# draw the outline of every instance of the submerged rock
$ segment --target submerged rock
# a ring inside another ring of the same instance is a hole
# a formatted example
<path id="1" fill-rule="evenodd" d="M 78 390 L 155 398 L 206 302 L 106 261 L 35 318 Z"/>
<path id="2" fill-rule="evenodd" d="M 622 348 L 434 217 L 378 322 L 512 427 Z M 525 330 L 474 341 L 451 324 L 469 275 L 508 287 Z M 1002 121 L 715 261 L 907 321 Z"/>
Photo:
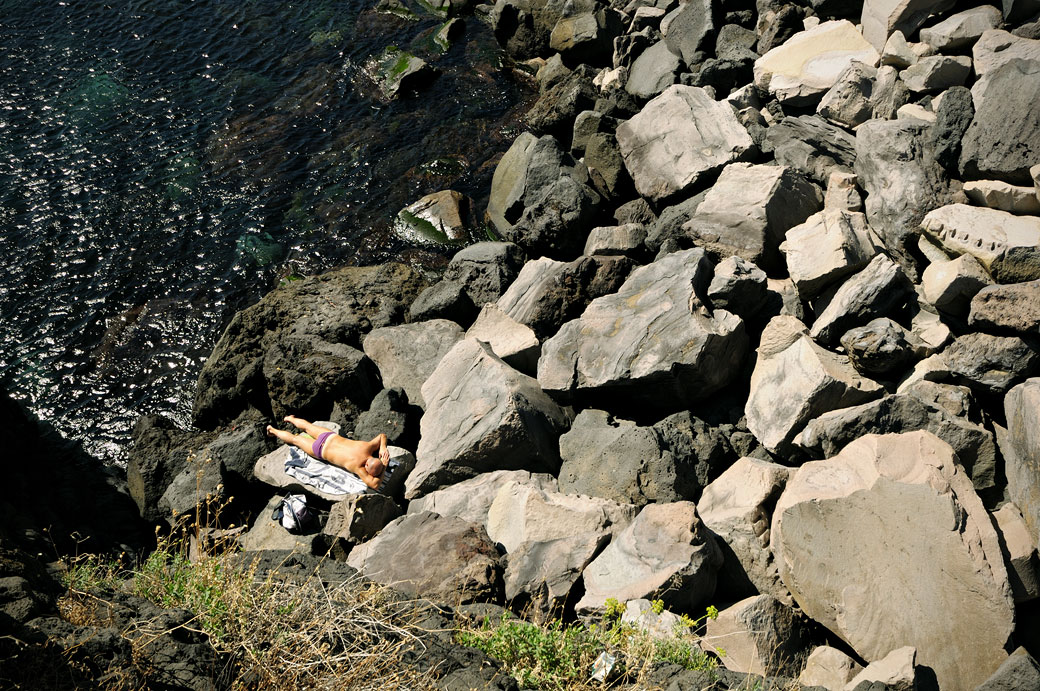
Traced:
<path id="1" fill-rule="evenodd" d="M 394 46 L 388 46 L 379 55 L 371 57 L 364 64 L 363 68 L 366 74 L 378 87 L 384 98 L 393 100 L 400 92 L 419 88 L 424 85 L 438 73 L 425 61 Z"/>

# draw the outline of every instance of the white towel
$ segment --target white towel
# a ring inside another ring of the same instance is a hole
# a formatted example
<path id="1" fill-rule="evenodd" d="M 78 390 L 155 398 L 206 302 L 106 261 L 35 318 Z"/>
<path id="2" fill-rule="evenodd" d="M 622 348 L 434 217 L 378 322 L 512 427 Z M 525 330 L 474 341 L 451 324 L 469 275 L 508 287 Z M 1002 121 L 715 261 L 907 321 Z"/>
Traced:
<path id="1" fill-rule="evenodd" d="M 291 447 L 284 468 L 286 473 L 294 478 L 327 494 L 336 495 L 360 493 L 376 491 L 371 489 L 356 475 L 344 469 L 313 458 L 298 448 Z M 383 474 L 383 487 L 400 462 L 392 459 Z"/>

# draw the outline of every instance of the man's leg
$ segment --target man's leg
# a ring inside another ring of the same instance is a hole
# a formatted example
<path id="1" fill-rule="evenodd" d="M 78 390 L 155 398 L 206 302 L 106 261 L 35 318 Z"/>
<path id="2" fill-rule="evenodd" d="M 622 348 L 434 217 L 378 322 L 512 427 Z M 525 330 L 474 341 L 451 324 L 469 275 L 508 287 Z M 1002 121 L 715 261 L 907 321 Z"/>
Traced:
<path id="1" fill-rule="evenodd" d="M 302 436 L 278 429 L 268 424 L 267 429 L 268 434 L 274 436 L 285 443 L 298 447 L 309 455 L 313 455 L 312 450 L 313 440 L 303 438 Z"/>
<path id="2" fill-rule="evenodd" d="M 290 423 L 316 439 L 322 433 L 332 431 L 325 428 L 314 425 L 306 420 L 291 415 L 289 416 L 285 416 L 284 420 Z"/>

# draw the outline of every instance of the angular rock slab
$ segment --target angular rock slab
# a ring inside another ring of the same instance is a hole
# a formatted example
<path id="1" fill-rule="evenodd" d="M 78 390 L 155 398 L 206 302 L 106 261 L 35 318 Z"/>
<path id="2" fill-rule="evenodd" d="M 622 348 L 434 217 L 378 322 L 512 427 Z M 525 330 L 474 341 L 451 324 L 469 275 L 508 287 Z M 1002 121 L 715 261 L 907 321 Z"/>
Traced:
<path id="1" fill-rule="evenodd" d="M 827 411 L 859 404 L 880 396 L 883 392 L 880 385 L 859 375 L 846 357 L 827 351 L 813 342 L 804 325 L 795 317 L 779 316 L 770 321 L 763 333 L 757 362 L 751 378 L 750 392 L 745 408 L 748 428 L 767 449 L 774 452 L 784 449 L 807 422 Z"/>
<path id="2" fill-rule="evenodd" d="M 538 381 L 545 390 L 556 394 L 592 396 L 609 393 L 628 397 L 633 405 L 647 404 L 659 409 L 679 409 L 689 402 L 706 397 L 728 383 L 737 372 L 746 352 L 747 339 L 741 319 L 721 309 L 708 314 L 699 295 L 709 284 L 711 266 L 701 248 L 672 253 L 651 264 L 634 270 L 617 293 L 593 299 L 580 318 L 563 325 L 558 334 L 544 343 L 538 367 Z"/>
<path id="3" fill-rule="evenodd" d="M 515 370 L 498 358 L 486 343 L 469 338 L 461 341 L 446 355 L 422 388 L 427 407 L 420 423 L 420 440 L 416 453 L 417 462 L 405 485 L 407 499 L 412 499 L 439 488 L 494 470 L 522 470 L 556 472 L 559 467 L 557 440 L 569 425 L 566 415 L 540 388 L 534 379 Z"/>
<path id="4" fill-rule="evenodd" d="M 495 354 L 512 367 L 526 374 L 534 376 L 537 369 L 537 361 L 540 354 L 540 343 L 533 330 L 528 326 L 517 321 L 501 309 L 497 303 L 489 303 L 484 306 L 474 323 L 467 331 L 465 336 L 488 343 Z"/>
<path id="5" fill-rule="evenodd" d="M 723 566 L 721 583 L 725 585 L 729 596 L 735 591 L 742 595 L 761 593 L 767 594 L 788 605 L 794 603 L 789 592 L 780 579 L 770 546 L 770 527 L 772 506 L 783 490 L 791 470 L 778 464 L 745 457 L 740 459 L 704 489 L 698 504 L 698 509 L 704 523 L 718 538 L 726 560 Z"/>
<path id="6" fill-rule="evenodd" d="M 803 300 L 814 297 L 830 284 L 866 266 L 879 250 L 879 244 L 870 231 L 864 214 L 840 209 L 827 209 L 811 216 L 803 223 L 787 231 L 785 243 L 779 248 L 785 253 L 789 273 Z"/>
<path id="7" fill-rule="evenodd" d="M 922 220 L 921 227 L 940 242 L 947 251 L 953 254 L 969 254 L 975 257 L 999 283 L 1011 283 L 1040 279 L 1040 218 L 1029 216 L 1018 216 L 1002 211 L 959 204 L 950 204 L 930 211 Z"/>
<path id="8" fill-rule="evenodd" d="M 497 550 L 481 527 L 455 517 L 444 517 L 428 512 L 404 515 L 390 523 L 375 538 L 354 548 L 346 561 L 367 578 L 392 587 L 412 597 L 425 597 L 446 602 L 461 603 L 494 600 L 501 588 L 502 568 Z"/>
<path id="9" fill-rule="evenodd" d="M 564 608 L 573 587 L 586 567 L 610 540 L 610 534 L 604 531 L 570 536 L 546 542 L 523 542 L 509 553 L 504 582 L 506 599 L 528 611 L 535 610 L 545 615 L 560 614 Z"/>
<path id="10" fill-rule="evenodd" d="M 719 256 L 737 255 L 767 270 L 775 269 L 780 262 L 778 248 L 786 232 L 820 209 L 822 200 L 819 189 L 801 174 L 785 166 L 734 163 L 726 166 L 697 209 L 693 218 L 682 227 L 697 246 Z"/>
<path id="11" fill-rule="evenodd" d="M 808 657 L 804 668 L 798 678 L 798 682 L 804 686 L 821 686 L 830 690 L 843 688 L 863 667 L 843 652 L 835 648 L 826 645 L 815 647 Z"/>
<path id="12" fill-rule="evenodd" d="M 1021 333 L 1040 334 L 1040 280 L 1006 285 L 996 285 L 983 288 L 972 299 L 968 320 L 970 325 L 979 329 L 1007 329 Z"/>
<path id="13" fill-rule="evenodd" d="M 935 50 L 949 52 L 969 46 L 979 39 L 985 31 L 993 29 L 1001 22 L 1001 11 L 990 4 L 960 12 L 930 27 L 921 29 L 920 36 L 922 41 L 932 46 Z"/>
<path id="14" fill-rule="evenodd" d="M 1040 425 L 1036 424 L 1040 417 L 1040 378 L 1032 378 L 1010 390 L 1005 397 L 1004 406 L 1007 419 L 1006 442 L 1000 444 L 1005 457 L 1008 495 L 1021 512 L 1035 544 L 1040 546 Z"/>
<path id="15" fill-rule="evenodd" d="M 428 376 L 433 372 L 440 360 L 463 336 L 462 329 L 454 322 L 442 318 L 418 323 L 375 329 L 365 337 L 363 345 L 366 355 L 376 364 L 385 388 L 399 387 L 404 389 L 411 403 L 423 407 L 424 403 L 421 393 L 422 386 Z"/>
<path id="16" fill-rule="evenodd" d="M 757 87 L 773 94 L 782 102 L 794 105 L 810 105 L 834 85 L 845 70 L 855 61 L 875 67 L 880 59 L 878 51 L 884 44 L 883 40 L 877 51 L 868 43 L 852 23 L 846 20 L 825 21 L 812 28 L 796 34 L 754 62 L 754 81 Z"/>
<path id="17" fill-rule="evenodd" d="M 749 134 L 739 122 L 730 104 L 714 101 L 706 91 L 698 87 L 673 85 L 652 100 L 637 114 L 617 128 L 617 140 L 625 165 L 640 195 L 658 201 L 684 191 L 704 175 L 719 169 L 725 164 L 742 159 L 751 154 L 754 144 Z"/>
<path id="18" fill-rule="evenodd" d="M 617 533 L 632 521 L 637 511 L 636 507 L 596 497 L 566 494 L 538 488 L 532 485 L 509 482 L 501 487 L 490 508 L 487 519 L 488 536 L 508 553 L 525 543 L 550 541 L 581 534 Z"/>
<path id="19" fill-rule="evenodd" d="M 886 689 L 919 689 L 918 667 L 916 662 L 917 652 L 913 646 L 905 646 L 893 650 L 882 659 L 873 661 L 864 668 L 851 680 L 844 686 L 844 691 L 854 691 L 863 683 L 865 688 L 875 688 L 879 686 Z"/>
<path id="20" fill-rule="evenodd" d="M 1001 535 L 1001 541 L 1005 551 L 1005 562 L 1008 569 L 1013 595 L 1016 603 L 1028 602 L 1040 596 L 1040 572 L 1038 568 L 1037 550 L 1032 536 L 1019 510 L 1012 502 L 1008 502 L 992 514 Z"/>
<path id="21" fill-rule="evenodd" d="M 551 475 L 517 470 L 515 471 L 495 471 L 479 475 L 475 477 L 430 493 L 408 503 L 408 514 L 429 511 L 445 516 L 456 516 L 472 523 L 485 526 L 490 508 L 501 487 L 509 482 L 532 485 L 537 488 L 549 491 L 557 491 L 556 479 Z"/>
<path id="22" fill-rule="evenodd" d="M 880 51 L 883 47 L 891 34 L 895 31 L 901 31 L 903 35 L 909 37 L 932 15 L 948 9 L 954 4 L 954 0 L 866 0 L 862 6 L 861 20 L 864 38 Z"/>
<path id="23" fill-rule="evenodd" d="M 914 288 L 902 269 L 884 254 L 879 254 L 863 269 L 854 275 L 838 288 L 814 322 L 810 332 L 812 337 L 822 343 L 833 343 L 851 328 L 862 325 L 877 317 L 887 316 L 903 307 L 914 295 Z"/>
<path id="24" fill-rule="evenodd" d="M 707 621 L 702 647 L 718 654 L 726 668 L 738 672 L 761 675 L 774 675 L 797 671 L 796 655 L 801 651 L 801 629 L 792 609 L 769 595 L 757 595 L 740 601 L 719 612 L 718 617 Z"/>
<path id="25" fill-rule="evenodd" d="M 579 613 L 589 613 L 602 609 L 607 599 L 612 597 L 620 601 L 636 599 L 662 599 L 668 608 L 689 611 L 714 593 L 717 569 L 722 565 L 722 555 L 709 530 L 703 525 L 692 501 L 647 505 L 639 514 L 584 571 L 585 594 L 575 607 Z"/>
<path id="26" fill-rule="evenodd" d="M 773 513 L 772 542 L 782 578 L 805 613 L 840 637 L 868 661 L 880 660 L 898 647 L 910 644 L 917 648 L 919 663 L 933 668 L 942 689 L 969 691 L 987 678 L 1005 659 L 1004 647 L 1014 626 L 1014 607 L 996 531 L 967 477 L 957 466 L 952 448 L 928 432 L 862 437 L 829 460 L 806 463 L 793 474 Z"/>
<path id="27" fill-rule="evenodd" d="M 1014 691 L 1020 689 L 1040 688 L 1040 665 L 1025 649 L 1019 646 L 1001 665 L 994 674 L 976 689 L 976 691 Z"/>
<path id="28" fill-rule="evenodd" d="M 1020 37 L 1000 29 L 992 29 L 983 32 L 972 48 L 972 54 L 975 71 L 980 78 L 1004 65 L 1014 59 L 1032 60 L 1036 61 L 1040 60 L 1040 40 Z"/>

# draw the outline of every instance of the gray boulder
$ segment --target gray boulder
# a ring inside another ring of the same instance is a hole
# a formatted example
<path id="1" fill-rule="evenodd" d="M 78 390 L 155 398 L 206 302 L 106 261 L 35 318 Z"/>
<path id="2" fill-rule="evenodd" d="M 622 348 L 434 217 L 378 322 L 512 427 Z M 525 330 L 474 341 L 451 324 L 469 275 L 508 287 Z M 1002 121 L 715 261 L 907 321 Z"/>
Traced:
<path id="1" fill-rule="evenodd" d="M 985 31 L 996 28 L 1001 22 L 1001 11 L 991 5 L 986 5 L 959 12 L 932 26 L 920 29 L 921 40 L 931 46 L 937 51 L 945 51 L 949 52 L 962 49 L 972 45 Z"/>
<path id="2" fill-rule="evenodd" d="M 514 370 L 494 354 L 487 344 L 468 338 L 460 342 L 446 355 L 421 389 L 427 406 L 420 424 L 420 441 L 416 453 L 417 465 L 406 481 L 406 496 L 410 499 L 491 470 L 522 470 L 556 472 L 560 466 L 556 439 L 568 428 L 565 414 L 539 387 L 535 380 Z"/>
<path id="3" fill-rule="evenodd" d="M 596 65 L 608 65 L 611 59 L 613 40 L 623 32 L 620 14 L 612 9 L 600 9 L 594 12 L 584 12 L 562 17 L 557 21 L 550 34 L 549 41 L 550 50 L 559 52 L 567 64 L 580 63 Z"/>
<path id="4" fill-rule="evenodd" d="M 390 523 L 374 538 L 354 548 L 350 553 L 347 563 L 371 580 L 388 585 L 411 597 L 422 597 L 461 604 L 498 599 L 501 591 L 502 566 L 495 546 L 488 538 L 483 528 L 456 517 L 442 517 L 434 513 L 424 512 L 403 516 Z"/>
<path id="5" fill-rule="evenodd" d="M 536 375 L 537 363 L 540 352 L 540 343 L 535 333 L 530 327 L 515 320 L 496 304 L 487 304 L 481 311 L 474 323 L 465 334 L 467 338 L 472 338 L 488 343 L 494 353 L 512 367 L 525 374 L 532 376 Z"/>
<path id="6" fill-rule="evenodd" d="M 877 661 L 902 644 L 915 646 L 920 664 L 933 668 L 941 688 L 969 691 L 995 671 L 1007 654 L 1003 651 L 1014 626 L 1014 608 L 996 531 L 968 479 L 956 464 L 953 449 L 927 431 L 906 434 L 862 437 L 829 460 L 803 464 L 790 478 L 773 514 L 771 536 L 782 579 L 806 614 L 839 636 L 867 661 Z M 926 554 L 920 551 L 921 544 L 930 545 Z"/>
<path id="7" fill-rule="evenodd" d="M 812 337 L 822 343 L 827 344 L 835 342 L 849 329 L 866 323 L 875 318 L 894 314 L 914 296 L 913 285 L 899 266 L 884 254 L 879 254 L 863 269 L 846 280 L 826 302 L 826 306 L 819 313 L 810 331 Z"/>
<path id="8" fill-rule="evenodd" d="M 693 498 L 697 489 L 692 470 L 664 448 L 654 427 L 641 427 L 630 421 L 615 419 L 604 411 L 586 409 L 576 417 L 569 431 L 560 438 L 560 455 L 563 460 L 559 475 L 560 491 L 571 494 L 587 495 L 640 506 L 652 502 L 665 502 Z"/>
<path id="9" fill-rule="evenodd" d="M 753 263 L 738 256 L 729 256 L 715 266 L 715 274 L 707 290 L 707 295 L 713 307 L 727 310 L 736 314 L 745 320 L 761 311 L 768 299 L 768 286 L 766 273 Z"/>
<path id="10" fill-rule="evenodd" d="M 634 270 L 617 293 L 594 299 L 580 318 L 563 325 L 558 334 L 544 343 L 537 376 L 542 388 L 559 395 L 597 396 L 606 393 L 627 397 L 630 404 L 673 410 L 718 390 L 734 377 L 746 351 L 746 337 L 741 319 L 723 310 L 708 312 L 698 294 L 708 286 L 711 268 L 703 250 L 695 249 L 669 254 L 654 263 Z"/>
<path id="11" fill-rule="evenodd" d="M 307 554 L 311 552 L 315 537 L 320 532 L 316 526 L 311 533 L 298 535 L 290 533 L 276 520 L 272 519 L 272 514 L 281 504 L 283 500 L 283 495 L 276 495 L 269 500 L 267 504 L 258 514 L 250 529 L 242 534 L 237 541 L 242 550 L 248 551 L 267 550 L 288 550 L 298 553 Z"/>
<path id="12" fill-rule="evenodd" d="M 853 135 L 815 115 L 803 115 L 796 117 L 787 116 L 766 131 L 764 148 L 771 149 L 777 162 L 800 171 L 818 183 L 825 183 L 833 170 L 851 171 L 856 158 L 856 140 Z"/>
<path id="13" fill-rule="evenodd" d="M 517 222 L 501 232 L 502 236 L 522 247 L 531 256 L 543 255 L 569 259 L 578 255 L 585 243 L 587 230 L 593 223 L 601 203 L 601 198 L 597 192 L 582 181 L 570 176 L 562 176 L 546 186 L 533 204 L 525 209 Z"/>
<path id="14" fill-rule="evenodd" d="M 200 372 L 193 410 L 193 423 L 198 427 L 207 430 L 234 419 L 245 409 L 260 407 L 269 411 L 284 410 L 312 419 L 326 417 L 337 398 L 347 398 L 366 408 L 376 390 L 366 368 L 361 366 L 363 355 L 357 349 L 368 330 L 404 321 L 405 310 L 427 283 L 420 274 L 401 264 L 383 264 L 378 266 L 345 268 L 293 282 L 268 294 L 258 303 L 235 314 Z"/>
<path id="15" fill-rule="evenodd" d="M 407 241 L 417 244 L 426 244 L 430 243 L 449 244 L 468 240 L 473 229 L 472 209 L 473 201 L 461 193 L 451 190 L 442 190 L 424 196 L 398 212 L 393 224 L 394 232 Z"/>
<path id="16" fill-rule="evenodd" d="M 1012 60 L 1020 59 L 1030 61 L 1040 60 L 1040 40 L 1020 37 L 1001 29 L 992 29 L 984 32 L 972 47 L 972 56 L 976 73 L 981 78 L 995 71 Z"/>
<path id="17" fill-rule="evenodd" d="M 804 686 L 816 686 L 828 689 L 844 689 L 845 685 L 862 670 L 862 666 L 845 653 L 833 647 L 822 645 L 813 649 L 806 661 L 804 668 L 798 677 L 798 682 Z"/>
<path id="18" fill-rule="evenodd" d="M 375 329 L 366 336 L 363 344 L 365 353 L 378 367 L 384 387 L 398 387 L 403 389 L 412 403 L 421 407 L 425 405 L 421 393 L 421 387 L 429 375 L 433 372 L 440 360 L 463 336 L 463 331 L 455 322 L 440 319 L 429 321 Z"/>
<path id="19" fill-rule="evenodd" d="M 159 500 L 173 481 L 187 467 L 190 458 L 194 457 L 215 435 L 208 433 L 198 435 L 179 429 L 169 418 L 153 415 L 144 415 L 134 425 L 127 469 L 127 489 L 143 519 L 150 522 L 164 520 L 168 515 L 159 509 Z"/>
<path id="20" fill-rule="evenodd" d="M 857 370 L 871 377 L 891 375 L 906 367 L 916 358 L 925 354 L 925 346 L 911 333 L 889 318 L 882 317 L 869 322 L 864 326 L 851 329 L 841 337 L 840 342 Z"/>
<path id="21" fill-rule="evenodd" d="M 554 335 L 564 323 L 581 315 L 591 300 L 602 295 L 615 292 L 625 279 L 633 262 L 625 257 L 583 257 L 570 262 L 562 262 L 544 257 L 528 262 L 509 288 L 498 301 L 497 307 L 510 318 L 530 328 L 540 340 Z"/>
<path id="22" fill-rule="evenodd" d="M 836 455 L 850 443 L 867 434 L 888 434 L 925 430 L 934 434 L 952 447 L 959 463 L 963 466 L 977 491 L 992 489 L 996 484 L 997 462 L 997 449 L 993 434 L 980 425 L 912 395 L 896 393 L 865 404 L 826 413 L 808 423 L 798 439 L 798 443 L 816 458 L 828 458 Z"/>
<path id="23" fill-rule="evenodd" d="M 781 316 L 772 319 L 763 332 L 745 410 L 748 428 L 768 450 L 775 452 L 784 450 L 806 423 L 828 411 L 859 404 L 880 396 L 882 391 L 878 384 L 860 376 L 845 357 L 826 350 L 814 343 L 803 324 L 795 317 Z"/>
<path id="24" fill-rule="evenodd" d="M 1040 362 L 1040 353 L 1034 345 L 1016 336 L 998 336 L 980 333 L 969 333 L 957 338 L 942 351 L 941 355 L 946 365 L 952 373 L 966 381 L 969 386 L 990 392 L 1003 394 L 1019 381 L 1035 373 Z"/>
<path id="25" fill-rule="evenodd" d="M 647 505 L 625 529 L 613 539 L 603 552 L 586 567 L 583 574 L 585 593 L 575 607 L 580 615 L 602 610 L 608 598 L 624 601 L 634 599 L 662 599 L 668 608 L 688 612 L 714 593 L 717 571 L 722 562 L 722 555 L 712 536 L 702 523 L 692 501 Z"/>
<path id="26" fill-rule="evenodd" d="M 942 12 L 953 6 L 954 0 L 872 0 L 866 0 L 862 7 L 861 21 L 863 28 L 863 36 L 880 51 L 893 31 L 900 31 L 906 36 L 910 36 L 931 16 Z"/>
<path id="27" fill-rule="evenodd" d="M 974 116 L 974 107 L 970 91 L 964 87 L 954 87 L 944 92 L 942 99 L 936 111 L 936 122 L 932 125 L 931 138 L 936 162 L 946 170 L 956 175 L 963 136 Z"/>
<path id="28" fill-rule="evenodd" d="M 1017 604 L 1037 599 L 1040 595 L 1040 562 L 1037 558 L 1037 550 L 1035 542 L 1018 508 L 1011 502 L 1007 502 L 992 514 L 999 532 L 1014 599 Z"/>
<path id="29" fill-rule="evenodd" d="M 620 255 L 638 258 L 642 256 L 647 235 L 646 226 L 641 223 L 630 222 L 615 226 L 604 226 L 593 228 L 589 235 L 583 252 L 584 256 L 613 256 Z"/>
<path id="30" fill-rule="evenodd" d="M 662 30 L 667 47 L 674 53 L 681 56 L 685 65 L 691 68 L 703 59 L 705 53 L 713 48 L 715 35 L 719 27 L 719 10 L 718 3 L 711 0 L 692 0 L 681 5 L 669 17 Z"/>
<path id="31" fill-rule="evenodd" d="M 926 677 L 920 673 L 917 663 L 917 650 L 910 645 L 894 649 L 881 659 L 872 661 L 849 681 L 844 688 L 848 691 L 855 691 L 855 689 L 872 689 L 881 688 L 893 691 L 911 691 L 932 686 L 925 681 Z"/>
<path id="32" fill-rule="evenodd" d="M 508 554 L 504 578 L 504 591 L 506 600 L 516 609 L 524 611 L 537 620 L 542 620 L 561 615 L 576 583 L 587 566 L 610 540 L 610 532 L 603 531 L 568 536 L 553 540 L 521 543 Z"/>
<path id="33" fill-rule="evenodd" d="M 719 612 L 718 617 L 706 621 L 705 649 L 718 654 L 725 668 L 738 672 L 760 675 L 794 674 L 799 668 L 798 658 L 808 633 L 791 608 L 768 594 L 747 597 Z"/>
<path id="34" fill-rule="evenodd" d="M 417 437 L 418 419 L 421 415 L 421 409 L 417 406 L 411 405 L 403 389 L 399 388 L 384 389 L 374 397 L 369 409 L 359 415 L 353 431 L 353 439 L 371 439 L 381 434 L 386 434 L 388 444 L 401 447 L 414 448 Z"/>
<path id="35" fill-rule="evenodd" d="M 488 513 L 494 500 L 502 486 L 510 482 L 529 484 L 539 489 L 556 492 L 557 486 L 555 478 L 548 474 L 515 470 L 489 472 L 430 493 L 409 502 L 408 514 L 429 511 L 445 516 L 456 516 L 471 523 L 486 525 Z"/>
<path id="36" fill-rule="evenodd" d="M 1040 688 L 1040 665 L 1023 647 L 1018 647 L 1000 666 L 990 677 L 977 687 L 974 691 L 1016 691 L 1020 689 Z"/>
<path id="37" fill-rule="evenodd" d="M 907 86 L 909 90 L 916 93 L 925 92 L 939 92 L 951 87 L 962 86 L 970 74 L 972 67 L 971 59 L 966 56 L 951 56 L 937 55 L 920 58 L 916 63 L 901 72 L 900 77 Z"/>
<path id="38" fill-rule="evenodd" d="M 637 512 L 635 506 L 597 497 L 579 496 L 541 489 L 530 484 L 507 482 L 499 490 L 489 510 L 487 521 L 487 531 L 490 538 L 508 553 L 525 543 L 542 543 L 582 534 L 599 534 L 604 532 L 615 535 L 633 520 Z"/>
<path id="39" fill-rule="evenodd" d="M 838 78 L 836 82 L 822 97 L 816 111 L 821 116 L 844 127 L 853 128 L 873 117 L 873 105 L 872 101 L 873 85 L 878 71 L 873 67 L 860 62 L 852 62 Z"/>
<path id="40" fill-rule="evenodd" d="M 792 604 L 791 595 L 781 581 L 771 550 L 769 529 L 773 505 L 783 490 L 791 470 L 775 463 L 745 457 L 740 459 L 706 487 L 698 502 L 698 510 L 704 523 L 718 539 L 724 558 L 719 583 L 719 597 L 737 599 L 761 593 L 767 594 L 786 604 Z"/>
<path id="41" fill-rule="evenodd" d="M 964 136 L 959 166 L 964 179 L 993 178 L 1020 185 L 1029 185 L 1032 181 L 1028 171 L 1040 158 L 1040 142 L 1035 134 L 1040 128 L 1040 102 L 1032 96 L 1040 91 L 1040 58 L 1030 61 L 1016 59 L 1001 65 L 986 76 L 985 93 L 981 100 L 975 95 L 975 114 Z"/>
<path id="42" fill-rule="evenodd" d="M 985 181 L 969 181 L 964 184 L 964 193 L 974 204 L 1018 214 L 1040 215 L 1040 203 L 1034 186 L 1019 186 L 1000 181 L 987 180 Z"/>
<path id="43" fill-rule="evenodd" d="M 956 259 L 945 261 L 934 261 L 927 266 L 921 277 L 921 293 L 925 300 L 939 311 L 962 319 L 967 315 L 972 298 L 983 288 L 994 282 L 988 273 L 976 259 L 970 255 L 962 255 Z"/>
<path id="44" fill-rule="evenodd" d="M 1005 457 L 1008 495 L 1021 512 L 1035 545 L 1040 545 L 1040 427 L 1036 424 L 1040 411 L 1040 378 L 1033 378 L 1011 389 L 1005 397 L 1004 406 L 1007 422 L 1006 440 L 1000 444 Z"/>
<path id="45" fill-rule="evenodd" d="M 322 530 L 323 534 L 354 544 L 365 542 L 373 537 L 389 523 L 400 516 L 402 511 L 392 498 L 378 493 L 352 495 L 332 505 L 326 524 Z"/>
<path id="46" fill-rule="evenodd" d="M 590 109 L 594 106 L 597 94 L 593 81 L 596 71 L 589 66 L 584 64 L 562 75 L 550 85 L 543 80 L 539 97 L 525 115 L 526 124 L 535 135 L 551 135 L 561 140 L 566 148 L 566 139 L 572 132 L 575 119 L 580 112 Z"/>
<path id="47" fill-rule="evenodd" d="M 822 195 L 816 186 L 796 171 L 784 166 L 754 165 L 746 163 L 732 163 L 725 168 L 692 217 L 682 228 L 698 247 L 702 247 L 717 256 L 737 255 L 769 271 L 777 268 L 780 263 L 778 248 L 787 230 L 801 223 L 822 206 Z"/>
<path id="48" fill-rule="evenodd" d="M 652 100 L 636 115 L 617 127 L 617 140 L 625 165 L 640 195 L 658 201 L 685 191 L 703 176 L 717 170 L 726 164 L 750 156 L 754 146 L 750 136 L 739 122 L 728 104 L 716 102 L 702 88 L 673 85 Z"/>
<path id="49" fill-rule="evenodd" d="M 630 94 L 639 98 L 648 99 L 653 98 L 675 83 L 680 67 L 680 58 L 677 54 L 673 53 L 665 41 L 661 40 L 641 53 L 632 64 L 629 73 L 624 89 Z"/>
<path id="50" fill-rule="evenodd" d="M 857 129 L 855 170 L 861 187 L 866 191 L 865 210 L 870 225 L 881 237 L 890 252 L 903 252 L 908 238 L 914 236 L 926 212 L 947 202 L 949 193 L 944 170 L 935 162 L 928 124 L 913 120 L 892 121 L 872 121 L 865 123 Z"/>
<path id="51" fill-rule="evenodd" d="M 978 329 L 987 330 L 994 329 L 1001 330 L 1005 329 L 1024 334 L 1040 335 L 1040 280 L 1006 285 L 995 285 L 984 287 L 973 297 L 970 305 L 969 324 Z"/>
<path id="52" fill-rule="evenodd" d="M 899 78 L 899 74 L 895 67 L 888 65 L 878 68 L 877 76 L 873 86 L 871 98 L 874 118 L 881 120 L 890 120 L 897 117 L 899 110 L 910 100 L 910 93 L 905 83 Z"/>

